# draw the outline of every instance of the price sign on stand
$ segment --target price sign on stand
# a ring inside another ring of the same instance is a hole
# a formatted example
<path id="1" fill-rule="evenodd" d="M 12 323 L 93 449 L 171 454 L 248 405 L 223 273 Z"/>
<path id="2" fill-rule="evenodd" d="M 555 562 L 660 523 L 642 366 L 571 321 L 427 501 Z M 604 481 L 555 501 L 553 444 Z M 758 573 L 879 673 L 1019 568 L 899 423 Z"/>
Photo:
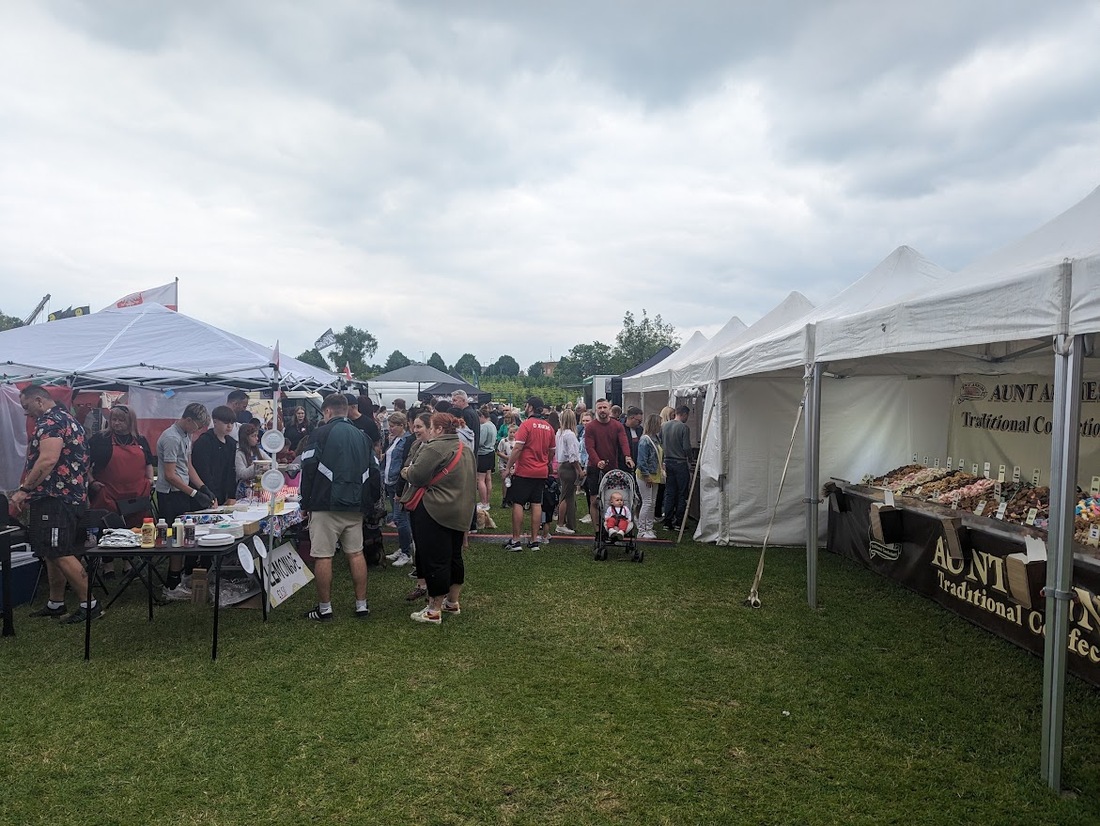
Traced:
<path id="1" fill-rule="evenodd" d="M 1013 471 L 1013 482 L 1015 485 L 1019 485 L 1021 478 L 1021 470 L 1019 466 L 1014 466 Z"/>
<path id="2" fill-rule="evenodd" d="M 1029 526 L 1033 526 L 1038 513 L 1038 508 L 1031 508 L 1028 512 L 1026 517 L 1025 524 Z"/>
<path id="3" fill-rule="evenodd" d="M 917 464 L 918 458 L 918 454 L 914 453 L 912 457 L 912 462 L 913 464 Z"/>
<path id="4" fill-rule="evenodd" d="M 1003 484 L 1006 479 L 1006 466 L 1002 464 L 999 468 L 997 481 Z"/>
<path id="5" fill-rule="evenodd" d="M 963 459 L 959 459 L 958 470 L 963 472 L 964 468 L 964 464 L 965 464 Z"/>
<path id="6" fill-rule="evenodd" d="M 1100 476 L 1093 476 L 1090 487 L 1090 495 L 1094 498 L 1100 496 Z"/>
<path id="7" fill-rule="evenodd" d="M 1003 520 L 1007 509 L 1008 503 L 1006 502 L 1001 502 L 995 514 L 995 518 L 999 520 Z"/>
<path id="8" fill-rule="evenodd" d="M 938 469 L 940 466 L 940 460 L 938 456 L 934 459 L 934 467 Z"/>
<path id="9" fill-rule="evenodd" d="M 1040 468 L 1034 468 L 1032 476 L 1032 485 L 1037 487 L 1040 483 L 1041 476 L 1041 472 Z"/>
<path id="10" fill-rule="evenodd" d="M 994 496 L 1000 498 L 1002 495 L 1002 485 L 1000 481 L 995 482 L 993 490 Z"/>
<path id="11" fill-rule="evenodd" d="M 961 494 L 957 490 L 952 493 L 951 500 L 951 507 L 954 509 L 958 509 L 961 498 Z"/>
<path id="12" fill-rule="evenodd" d="M 984 477 L 988 479 L 991 478 L 991 462 L 985 462 L 984 464 L 983 473 Z"/>
<path id="13" fill-rule="evenodd" d="M 272 609 L 283 603 L 315 577 L 299 556 L 292 543 L 288 542 L 269 551 L 267 561 L 263 567 L 265 583 L 269 596 L 269 603 Z"/>
<path id="14" fill-rule="evenodd" d="M 972 466 L 972 474 L 970 475 L 977 477 L 979 468 L 977 463 L 973 463 Z"/>
<path id="15" fill-rule="evenodd" d="M 981 516 L 984 512 L 986 504 L 986 500 L 982 500 L 977 506 L 974 511 L 975 516 Z"/>
<path id="16" fill-rule="evenodd" d="M 884 490 L 884 503 L 888 506 L 893 507 L 895 503 L 894 496 L 894 492 L 888 488 Z"/>
<path id="17" fill-rule="evenodd" d="M 1089 530 L 1089 544 L 1095 547 L 1100 546 L 1100 526 L 1092 525 Z"/>

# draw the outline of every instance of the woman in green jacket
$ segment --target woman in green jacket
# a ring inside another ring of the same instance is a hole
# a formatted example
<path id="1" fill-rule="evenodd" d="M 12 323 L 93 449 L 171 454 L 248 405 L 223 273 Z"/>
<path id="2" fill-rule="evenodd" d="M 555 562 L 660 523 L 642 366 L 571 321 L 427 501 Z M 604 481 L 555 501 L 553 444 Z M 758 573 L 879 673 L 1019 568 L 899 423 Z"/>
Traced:
<path id="1" fill-rule="evenodd" d="M 476 503 L 476 483 L 475 458 L 470 450 L 462 446 L 456 430 L 464 421 L 447 413 L 435 413 L 431 419 L 430 439 L 423 444 L 409 464 L 400 471 L 409 484 L 401 500 L 407 503 L 418 488 L 425 488 L 422 499 L 410 514 L 417 547 L 417 571 L 426 580 L 429 602 L 423 609 L 411 614 L 413 621 L 440 625 L 442 613 L 459 614 L 461 610 L 459 600 L 464 581 L 464 564 L 461 551 L 464 533 L 469 527 Z"/>

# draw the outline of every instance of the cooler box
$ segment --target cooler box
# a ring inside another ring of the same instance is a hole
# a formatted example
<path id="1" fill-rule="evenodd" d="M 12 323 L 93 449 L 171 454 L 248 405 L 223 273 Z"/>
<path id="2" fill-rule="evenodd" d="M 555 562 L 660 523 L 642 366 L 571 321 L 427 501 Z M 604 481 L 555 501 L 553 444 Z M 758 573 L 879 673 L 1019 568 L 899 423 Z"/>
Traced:
<path id="1" fill-rule="evenodd" d="M 12 551 L 12 596 L 13 606 L 23 605 L 31 601 L 41 565 L 40 560 L 29 551 Z M 0 587 L 0 609 L 3 609 L 3 588 Z M 0 571 L 0 586 L 3 582 L 3 573 Z"/>

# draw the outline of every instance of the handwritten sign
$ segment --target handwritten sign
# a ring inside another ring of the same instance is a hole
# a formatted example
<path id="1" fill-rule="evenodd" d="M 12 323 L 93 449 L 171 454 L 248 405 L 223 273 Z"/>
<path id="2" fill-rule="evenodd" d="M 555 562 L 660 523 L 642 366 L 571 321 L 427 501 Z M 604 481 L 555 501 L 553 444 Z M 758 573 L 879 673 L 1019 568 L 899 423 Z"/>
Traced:
<path id="1" fill-rule="evenodd" d="M 269 603 L 273 609 L 284 602 L 313 579 L 314 575 L 304 563 L 292 544 L 288 542 L 272 550 L 263 566 L 265 585 L 268 591 Z"/>

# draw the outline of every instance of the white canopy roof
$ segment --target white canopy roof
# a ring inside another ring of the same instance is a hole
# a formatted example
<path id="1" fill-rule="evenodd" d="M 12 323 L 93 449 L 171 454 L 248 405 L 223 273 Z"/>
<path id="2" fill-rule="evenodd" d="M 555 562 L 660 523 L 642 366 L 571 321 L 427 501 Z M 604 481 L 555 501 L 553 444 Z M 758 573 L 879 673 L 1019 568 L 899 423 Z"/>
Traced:
<path id="1" fill-rule="evenodd" d="M 792 291 L 782 302 L 747 328 L 732 326 L 732 321 L 697 351 L 691 364 L 671 371 L 673 389 L 682 389 L 715 382 L 718 375 L 718 360 L 722 354 L 786 326 L 813 310 L 814 305 L 798 291 Z"/>
<path id="2" fill-rule="evenodd" d="M 927 292 L 950 275 L 948 271 L 930 261 L 909 246 L 900 246 L 875 267 L 840 293 L 809 312 L 801 318 L 769 334 L 753 338 L 719 357 L 718 378 L 722 379 L 801 367 L 815 360 L 815 330 L 826 319 L 841 318 L 872 308 L 888 306 L 903 296 L 919 291 Z"/>
<path id="3" fill-rule="evenodd" d="M 1083 333 L 1100 331 L 1100 187 L 1076 205 L 1028 235 L 967 266 L 935 289 L 911 292 L 900 301 L 822 323 L 818 329 L 816 358 L 828 362 L 888 355 L 904 369 L 933 369 L 937 364 L 949 370 L 996 371 L 998 364 L 1031 342 L 1048 344 L 1051 337 L 1062 332 Z M 904 359 L 896 355 L 935 351 L 935 359 Z M 964 353 L 948 352 L 948 348 L 973 348 Z M 1072 278 L 1064 264 L 1072 260 Z M 1000 348 L 986 346 L 994 343 L 1008 343 Z"/>
<path id="4" fill-rule="evenodd" d="M 707 336 L 696 330 L 683 345 L 660 362 L 641 373 L 623 378 L 623 392 L 647 392 L 671 389 L 671 371 L 692 363 L 696 354 L 708 344 Z M 740 331 L 746 329 L 742 321 L 734 315 L 716 335 L 721 335 L 730 329 Z"/>
<path id="5" fill-rule="evenodd" d="M 155 303 L 126 308 L 110 308 L 93 314 L 0 332 L 0 372 L 7 378 L 47 380 L 72 376 L 74 386 L 90 387 L 117 384 L 175 387 L 202 384 L 221 384 L 240 387 L 270 387 L 275 378 L 272 345 L 261 345 Z M 280 357 L 280 373 L 283 388 L 335 386 L 340 382 L 336 375 L 284 355 Z"/>

